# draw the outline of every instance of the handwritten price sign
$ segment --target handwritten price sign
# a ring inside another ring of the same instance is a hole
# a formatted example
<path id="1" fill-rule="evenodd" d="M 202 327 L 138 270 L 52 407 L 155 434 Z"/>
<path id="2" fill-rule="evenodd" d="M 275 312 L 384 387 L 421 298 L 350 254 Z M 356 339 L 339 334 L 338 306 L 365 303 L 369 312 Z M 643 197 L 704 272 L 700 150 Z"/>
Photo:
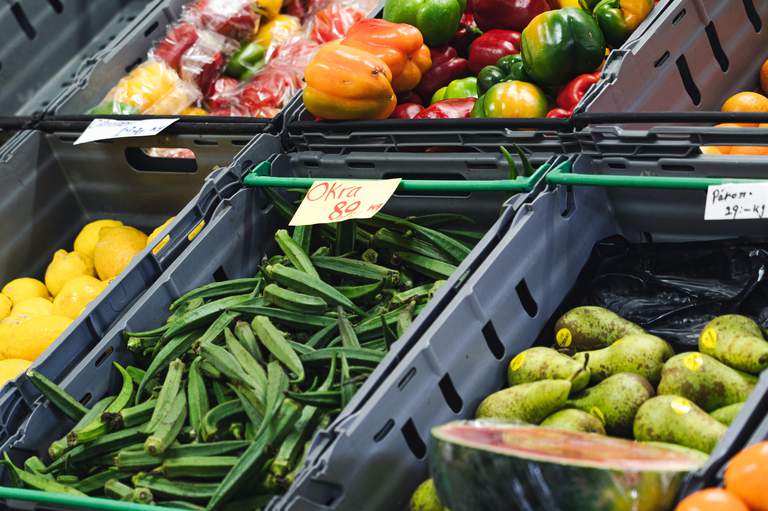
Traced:
<path id="1" fill-rule="evenodd" d="M 705 220 L 739 220 L 768 218 L 768 183 L 741 183 L 737 184 L 714 185 L 708 187 L 707 198 L 705 210 Z"/>
<path id="2" fill-rule="evenodd" d="M 371 218 L 383 208 L 394 193 L 401 181 L 399 178 L 386 180 L 352 180 L 330 181 L 316 181 L 311 187 L 288 225 L 294 226 L 333 223 L 353 219 L 362 219 Z"/>
<path id="3" fill-rule="evenodd" d="M 152 119 L 128 121 L 109 119 L 94 119 L 73 144 L 76 145 L 101 140 L 120 138 L 152 136 L 157 134 L 178 120 L 178 118 L 164 118 L 162 119 Z"/>

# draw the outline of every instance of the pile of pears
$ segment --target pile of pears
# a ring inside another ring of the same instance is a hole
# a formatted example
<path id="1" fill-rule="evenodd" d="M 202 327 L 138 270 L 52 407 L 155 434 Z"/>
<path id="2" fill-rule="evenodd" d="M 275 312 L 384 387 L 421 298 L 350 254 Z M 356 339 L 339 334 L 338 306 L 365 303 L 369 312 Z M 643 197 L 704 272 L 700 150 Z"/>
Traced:
<path id="1" fill-rule="evenodd" d="M 507 388 L 487 396 L 477 408 L 476 418 L 518 421 L 544 426 L 623 437 L 643 442 L 662 442 L 709 453 L 713 450 L 753 389 L 759 373 L 768 366 L 768 345 L 759 326 L 750 318 L 739 315 L 721 315 L 708 323 L 699 336 L 699 351 L 676 354 L 670 344 L 658 337 L 647 333 L 639 326 L 604 308 L 585 305 L 566 312 L 555 324 L 556 348 L 534 347 L 520 353 L 509 362 Z"/>

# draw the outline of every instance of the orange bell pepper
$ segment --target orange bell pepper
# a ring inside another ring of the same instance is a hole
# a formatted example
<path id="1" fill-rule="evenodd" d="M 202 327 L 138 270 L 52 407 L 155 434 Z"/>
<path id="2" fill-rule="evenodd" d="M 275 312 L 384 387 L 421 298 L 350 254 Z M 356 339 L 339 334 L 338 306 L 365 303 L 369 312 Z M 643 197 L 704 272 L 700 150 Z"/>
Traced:
<path id="1" fill-rule="evenodd" d="M 399 93 L 411 90 L 417 86 L 421 79 L 423 73 L 429 69 L 432 65 L 430 52 L 424 43 L 422 33 L 415 27 L 402 23 L 394 23 L 381 19 L 367 19 L 357 23 L 351 27 L 341 44 L 370 52 L 384 61 L 388 66 L 392 74 L 392 85 L 395 92 Z"/>
<path id="2" fill-rule="evenodd" d="M 391 84 L 392 74 L 389 67 L 383 60 L 368 52 L 354 47 L 344 46 L 337 41 L 322 45 L 305 70 L 305 78 L 306 86 L 303 97 L 305 106 L 310 113 L 323 119 L 342 120 L 383 119 L 389 117 L 396 105 L 397 100 Z"/>

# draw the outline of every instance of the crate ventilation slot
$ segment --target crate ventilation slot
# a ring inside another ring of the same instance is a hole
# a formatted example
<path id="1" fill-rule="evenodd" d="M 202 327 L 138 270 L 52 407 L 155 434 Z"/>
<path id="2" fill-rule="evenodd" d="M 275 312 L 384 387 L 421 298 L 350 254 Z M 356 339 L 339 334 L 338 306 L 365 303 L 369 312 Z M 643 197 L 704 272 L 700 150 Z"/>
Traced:
<path id="1" fill-rule="evenodd" d="M 56 14 L 60 14 L 63 10 L 63 6 L 60 0 L 48 0 L 48 2 Z"/>
<path id="2" fill-rule="evenodd" d="M 725 53 L 720 42 L 718 34 L 713 22 L 710 22 L 706 28 L 706 33 L 715 58 L 717 60 L 720 67 L 723 72 L 727 71 L 729 67 L 729 61 L 728 57 Z"/>
<path id="3" fill-rule="evenodd" d="M 463 402 L 461 397 L 458 393 L 449 375 L 447 374 L 440 379 L 439 385 L 442 395 L 450 409 L 455 413 L 459 413 L 463 407 Z"/>
<path id="4" fill-rule="evenodd" d="M 219 282 L 229 280 L 227 275 L 223 267 L 219 267 L 213 274 L 213 277 L 215 281 Z"/>
<path id="5" fill-rule="evenodd" d="M 743 0 L 743 4 L 748 18 L 754 28 L 755 32 L 760 32 L 762 29 L 762 21 L 754 6 L 753 0 Z"/>
<path id="6" fill-rule="evenodd" d="M 482 329 L 482 333 L 486 343 L 490 351 L 495 358 L 499 360 L 503 358 L 505 350 L 504 346 L 499 338 L 497 333 L 491 321 L 489 320 Z"/>
<path id="7" fill-rule="evenodd" d="M 108 357 L 112 354 L 114 350 L 112 346 L 109 346 L 97 359 L 95 362 L 95 366 L 97 367 L 101 366 Z"/>
<path id="8" fill-rule="evenodd" d="M 519 299 L 526 313 L 531 317 L 535 317 L 538 311 L 538 306 L 529 289 L 524 279 L 522 279 L 515 288 Z"/>
<path id="9" fill-rule="evenodd" d="M 19 26 L 25 34 L 30 41 L 36 37 L 36 31 L 30 22 L 26 15 L 21 6 L 17 1 L 11 7 L 11 11 L 16 19 Z"/>
<path id="10" fill-rule="evenodd" d="M 412 419 L 408 419 L 408 420 L 401 429 L 403 436 L 408 447 L 415 457 L 422 460 L 426 455 L 427 447 L 423 440 L 419 434 Z"/>
<path id="11" fill-rule="evenodd" d="M 684 55 L 682 55 L 677 59 L 676 63 L 681 79 L 686 90 L 694 105 L 698 106 L 701 102 L 701 93 L 692 76 L 686 59 Z"/>
<path id="12" fill-rule="evenodd" d="M 153 23 L 144 31 L 144 37 L 148 37 L 158 28 L 159 24 L 157 21 Z"/>

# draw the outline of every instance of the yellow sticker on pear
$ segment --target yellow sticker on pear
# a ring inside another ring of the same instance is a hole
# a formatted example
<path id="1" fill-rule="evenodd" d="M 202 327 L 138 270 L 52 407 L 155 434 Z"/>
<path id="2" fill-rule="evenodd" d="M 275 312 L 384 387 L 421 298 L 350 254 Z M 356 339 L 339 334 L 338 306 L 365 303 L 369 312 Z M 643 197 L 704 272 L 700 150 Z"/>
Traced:
<path id="1" fill-rule="evenodd" d="M 692 408 L 691 402 L 684 398 L 675 398 L 670 402 L 670 406 L 674 412 L 678 415 L 684 415 L 690 412 Z"/>
<path id="2" fill-rule="evenodd" d="M 693 352 L 686 355 L 683 359 L 683 363 L 685 367 L 691 371 L 696 371 L 700 370 L 704 363 L 704 360 L 700 353 Z"/>
<path id="3" fill-rule="evenodd" d="M 701 337 L 701 346 L 705 349 L 710 351 L 715 349 L 717 344 L 717 333 L 714 328 L 708 327 L 702 332 Z"/>
<path id="4" fill-rule="evenodd" d="M 556 334 L 556 341 L 558 345 L 562 347 L 566 347 L 566 348 L 570 346 L 572 342 L 572 334 L 570 330 L 566 328 L 561 328 Z"/>
<path id="5" fill-rule="evenodd" d="M 604 426 L 606 421 L 604 414 L 600 408 L 596 406 L 594 406 L 590 408 L 589 413 L 599 419 Z"/>
<path id="6" fill-rule="evenodd" d="M 510 364 L 510 367 L 512 371 L 516 371 L 520 369 L 524 363 L 526 358 L 526 352 L 522 352 L 513 358 Z"/>

